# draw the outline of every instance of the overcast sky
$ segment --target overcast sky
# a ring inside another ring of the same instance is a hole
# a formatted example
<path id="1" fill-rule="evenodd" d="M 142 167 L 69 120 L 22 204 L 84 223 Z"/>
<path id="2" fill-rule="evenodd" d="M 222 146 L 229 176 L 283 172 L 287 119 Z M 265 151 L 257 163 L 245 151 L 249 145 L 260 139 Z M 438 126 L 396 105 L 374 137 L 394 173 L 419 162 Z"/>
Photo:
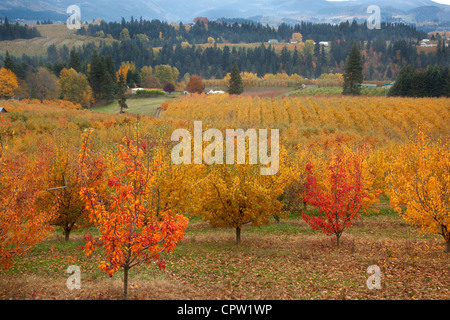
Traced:
<path id="1" fill-rule="evenodd" d="M 450 0 L 432 0 L 432 1 L 443 4 L 450 5 Z M 353 1 L 351 0 L 326 0 L 329 1 Z"/>

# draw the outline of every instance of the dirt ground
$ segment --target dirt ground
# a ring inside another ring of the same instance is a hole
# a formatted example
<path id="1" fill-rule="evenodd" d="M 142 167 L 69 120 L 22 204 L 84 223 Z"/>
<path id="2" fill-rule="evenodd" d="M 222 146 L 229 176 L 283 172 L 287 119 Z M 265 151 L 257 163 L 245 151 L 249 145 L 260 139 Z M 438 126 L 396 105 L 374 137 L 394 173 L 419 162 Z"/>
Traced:
<path id="1" fill-rule="evenodd" d="M 311 230 L 302 219 L 288 219 L 259 228 L 249 227 L 243 229 L 241 245 L 235 245 L 233 229 L 211 228 L 206 222 L 198 221 L 191 223 L 185 238 L 176 248 L 173 254 L 165 256 L 167 268 L 162 272 L 154 265 L 136 267 L 130 274 L 129 299 L 159 300 L 200 299 L 210 300 L 261 299 L 287 300 L 378 299 L 448 299 L 450 295 L 450 255 L 443 252 L 443 240 L 433 235 L 421 235 L 397 216 L 364 217 L 343 235 L 341 248 L 336 248 L 335 238 Z M 99 257 L 86 258 L 79 248 L 83 243 L 81 235 L 73 236 L 69 243 L 64 243 L 61 235 L 56 235 L 39 246 L 18 262 L 11 270 L 0 272 L 0 300 L 56 299 L 61 300 L 122 299 L 123 290 L 122 273 L 118 272 L 111 278 L 97 269 Z M 66 283 L 70 275 L 65 272 L 69 265 L 81 266 L 81 289 L 69 290 Z M 378 265 L 380 272 L 380 289 L 368 289 L 367 282 L 370 276 L 367 272 L 368 266 Z"/>

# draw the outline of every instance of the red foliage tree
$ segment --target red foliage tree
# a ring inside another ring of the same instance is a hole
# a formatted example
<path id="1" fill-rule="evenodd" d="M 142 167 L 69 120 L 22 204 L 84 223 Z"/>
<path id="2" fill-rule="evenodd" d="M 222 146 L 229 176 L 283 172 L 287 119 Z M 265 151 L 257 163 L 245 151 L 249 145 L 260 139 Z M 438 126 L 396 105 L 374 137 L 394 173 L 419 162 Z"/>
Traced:
<path id="1" fill-rule="evenodd" d="M 169 93 L 173 92 L 175 91 L 175 87 L 172 83 L 168 82 L 167 82 L 164 87 L 163 90 Z"/>
<path id="2" fill-rule="evenodd" d="M 166 267 L 159 255 L 163 252 L 171 252 L 179 240 L 183 238 L 188 219 L 183 216 L 174 214 L 170 211 L 163 215 L 157 215 L 154 207 L 150 205 L 151 188 L 154 183 L 156 167 L 146 159 L 142 143 L 137 135 L 133 138 L 123 138 L 123 144 L 118 147 L 117 152 L 119 162 L 117 166 L 109 168 L 110 177 L 103 180 L 104 186 L 98 190 L 92 189 L 87 182 L 85 187 L 81 189 L 81 195 L 85 201 L 91 222 L 96 225 L 100 234 L 98 239 L 87 234 L 86 238 L 87 242 L 84 248 L 88 256 L 98 247 L 102 247 L 106 259 L 98 267 L 112 276 L 117 270 L 124 269 L 124 298 L 127 298 L 128 290 L 128 271 L 138 264 L 156 262 L 161 269 Z M 89 133 L 84 136 L 80 157 L 81 166 L 86 167 L 91 163 L 92 152 L 89 146 Z M 87 177 L 83 177 L 83 181 L 87 181 Z"/>
<path id="3" fill-rule="evenodd" d="M 354 220 L 360 216 L 360 210 L 362 210 L 373 196 L 365 189 L 363 173 L 363 158 L 361 153 L 356 152 L 352 152 L 348 154 L 339 154 L 330 160 L 324 174 L 324 181 L 319 185 L 316 177 L 313 171 L 313 166 L 310 162 L 306 167 L 307 178 L 306 179 L 306 194 L 303 200 L 308 204 L 318 208 L 320 213 L 325 216 L 315 216 L 306 214 L 302 214 L 303 219 L 315 230 L 321 230 L 328 235 L 336 235 L 337 247 L 340 245 L 340 238 L 344 230 L 350 226 Z"/>

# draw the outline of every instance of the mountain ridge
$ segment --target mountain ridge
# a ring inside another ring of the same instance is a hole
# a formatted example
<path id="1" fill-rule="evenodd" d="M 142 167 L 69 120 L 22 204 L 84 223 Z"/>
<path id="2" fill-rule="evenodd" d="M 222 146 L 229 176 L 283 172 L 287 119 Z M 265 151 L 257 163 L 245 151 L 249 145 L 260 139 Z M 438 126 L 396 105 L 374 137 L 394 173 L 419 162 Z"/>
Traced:
<path id="1" fill-rule="evenodd" d="M 80 6 L 82 21 L 90 21 L 100 18 L 106 21 L 120 21 L 122 17 L 128 20 L 132 17 L 150 20 L 156 19 L 169 22 L 191 22 L 196 16 L 205 16 L 212 20 L 220 18 L 241 18 L 246 19 L 257 16 L 262 16 L 261 21 L 255 22 L 272 21 L 303 21 L 336 23 L 347 20 L 367 18 L 370 14 L 366 11 L 369 4 L 362 0 L 346 1 L 307 0 L 258 0 L 247 2 L 232 0 L 198 0 L 194 1 L 172 0 L 168 1 L 160 0 L 137 0 L 125 3 L 118 0 L 99 0 L 93 1 L 81 0 L 77 2 L 70 0 L 42 0 L 38 2 L 31 0 L 6 0 L 0 7 L 0 16 L 8 16 L 10 21 L 19 20 L 27 21 L 40 20 L 65 21 L 68 15 L 66 11 L 67 7 L 74 4 Z M 370 4 L 378 5 L 381 9 L 382 20 L 415 23 L 450 21 L 450 6 L 429 0 L 371 0 Z"/>

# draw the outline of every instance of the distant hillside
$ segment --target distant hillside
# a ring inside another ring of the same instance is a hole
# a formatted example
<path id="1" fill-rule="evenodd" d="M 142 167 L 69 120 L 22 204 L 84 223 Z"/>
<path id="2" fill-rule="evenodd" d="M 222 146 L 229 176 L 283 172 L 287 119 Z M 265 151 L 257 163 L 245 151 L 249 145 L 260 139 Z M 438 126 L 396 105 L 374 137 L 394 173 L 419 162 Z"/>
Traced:
<path id="1" fill-rule="evenodd" d="M 58 49 L 65 45 L 69 48 L 81 46 L 87 43 L 92 42 L 99 46 L 101 40 L 107 43 L 113 42 L 115 40 L 107 39 L 103 39 L 75 34 L 75 30 L 70 30 L 63 24 L 51 24 L 47 25 L 38 25 L 36 28 L 41 36 L 30 39 L 18 39 L 11 41 L 2 41 L 0 47 L 0 55 L 4 54 L 7 50 L 11 55 L 20 56 L 23 54 L 30 56 L 43 56 L 47 54 L 47 50 L 50 45 L 54 44 Z"/>
<path id="2" fill-rule="evenodd" d="M 409 14 L 414 16 L 414 21 L 417 22 L 431 22 L 446 21 L 450 21 L 450 11 L 446 11 L 440 8 L 433 6 L 425 6 L 427 7 L 422 7 L 413 9 L 407 12 Z"/>
<path id="3" fill-rule="evenodd" d="M 36 21 L 48 20 L 55 21 L 64 21 L 67 19 L 67 15 L 56 12 L 51 10 L 37 11 L 25 8 L 18 8 L 10 9 L 6 10 L 1 8 L 3 6 L 0 6 L 0 17 L 7 17 L 12 21 L 18 21 L 30 24 L 30 22 L 34 23 Z"/>
<path id="4" fill-rule="evenodd" d="M 169 22 L 192 22 L 196 16 L 206 16 L 211 20 L 222 18 L 251 19 L 258 22 L 276 25 L 283 22 L 292 23 L 303 21 L 335 23 L 355 19 L 366 19 L 369 15 L 366 10 L 369 4 L 367 0 L 341 1 L 311 0 L 260 0 L 250 1 L 228 0 L 188 0 L 135 0 L 131 2 L 126 2 L 118 0 L 94 0 L 79 2 L 83 21 L 92 21 L 99 17 L 106 21 L 120 21 L 123 17 L 129 20 L 132 16 L 136 19 L 142 18 L 150 20 L 155 19 Z M 450 20 L 450 6 L 437 3 L 430 0 L 371 0 L 370 4 L 380 6 L 382 18 L 386 21 L 403 21 L 411 23 L 418 23 L 442 21 Z M 65 21 L 68 15 L 65 10 L 75 2 L 71 0 L 9 0 L 0 5 L 0 15 L 7 16 L 11 19 L 21 19 L 21 21 L 42 20 Z"/>

